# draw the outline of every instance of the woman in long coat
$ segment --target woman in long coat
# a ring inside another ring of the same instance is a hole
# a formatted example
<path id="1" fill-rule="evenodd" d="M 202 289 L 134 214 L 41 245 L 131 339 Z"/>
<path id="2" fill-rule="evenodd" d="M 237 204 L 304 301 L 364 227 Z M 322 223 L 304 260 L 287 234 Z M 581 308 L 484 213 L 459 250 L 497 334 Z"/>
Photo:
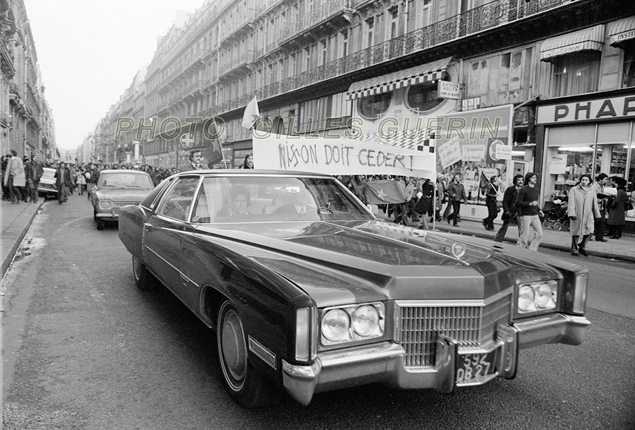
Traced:
<path id="1" fill-rule="evenodd" d="M 607 223 L 609 228 L 610 239 L 617 239 L 621 238 L 623 226 L 626 224 L 625 220 L 626 202 L 628 197 L 625 190 L 626 184 L 626 180 L 619 177 L 615 177 L 611 179 L 615 182 L 617 189 L 617 193 L 614 199 L 609 200 L 608 206 L 610 211 L 609 212 Z"/>
<path id="2" fill-rule="evenodd" d="M 570 232 L 572 236 L 571 251 L 571 255 L 588 255 L 585 248 L 590 236 L 594 231 L 595 219 L 600 217 L 600 213 L 597 201 L 597 196 L 593 189 L 590 188 L 591 178 L 589 175 L 583 175 L 580 179 L 580 183 L 571 189 L 569 193 L 568 208 L 568 215 L 570 219 Z M 578 244 L 578 240 L 581 235 L 583 240 Z"/>

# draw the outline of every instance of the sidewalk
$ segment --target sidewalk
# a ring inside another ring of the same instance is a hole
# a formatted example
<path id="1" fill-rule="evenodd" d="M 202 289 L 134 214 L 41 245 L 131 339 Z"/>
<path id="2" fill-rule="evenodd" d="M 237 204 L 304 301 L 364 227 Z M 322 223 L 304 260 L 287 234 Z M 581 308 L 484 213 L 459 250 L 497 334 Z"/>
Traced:
<path id="1" fill-rule="evenodd" d="M 586 248 L 588 255 L 619 260 L 635 262 L 635 236 L 623 234 L 621 238 L 617 240 L 607 238 L 606 242 L 589 241 Z M 495 227 L 494 231 L 487 231 L 479 221 L 463 219 L 457 227 L 453 227 L 445 221 L 437 222 L 435 228 L 440 231 L 456 233 L 493 240 L 496 233 L 502 224 L 502 222 L 495 223 Z M 571 243 L 571 234 L 567 231 L 557 231 L 550 229 L 544 229 L 541 244 L 541 248 L 545 248 L 569 252 Z M 509 226 L 505 239 L 506 243 L 516 243 L 518 238 L 518 230 L 517 226 Z M 382 211 L 377 215 L 389 222 L 393 220 L 385 218 Z M 416 225 L 410 223 L 411 227 Z M 432 223 L 429 228 L 432 230 Z M 586 257 L 579 257 L 583 259 Z"/>
<path id="2" fill-rule="evenodd" d="M 4 276 L 29 228 L 44 201 L 41 197 L 37 203 L 27 203 L 13 204 L 5 200 L 0 201 L 0 222 L 2 226 L 2 276 Z"/>

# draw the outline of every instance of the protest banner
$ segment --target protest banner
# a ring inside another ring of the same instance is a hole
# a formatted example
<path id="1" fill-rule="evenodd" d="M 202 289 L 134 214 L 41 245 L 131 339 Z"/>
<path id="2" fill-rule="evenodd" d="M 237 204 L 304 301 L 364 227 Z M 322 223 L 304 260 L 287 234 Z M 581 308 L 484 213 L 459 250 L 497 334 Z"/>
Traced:
<path id="1" fill-rule="evenodd" d="M 435 154 L 372 142 L 363 142 L 355 139 L 299 136 L 277 136 L 269 133 L 261 137 L 254 133 L 253 138 L 253 155 L 258 168 L 291 171 L 298 171 L 338 175 L 366 175 L 383 174 L 407 176 L 428 177 L 436 177 L 436 159 Z"/>

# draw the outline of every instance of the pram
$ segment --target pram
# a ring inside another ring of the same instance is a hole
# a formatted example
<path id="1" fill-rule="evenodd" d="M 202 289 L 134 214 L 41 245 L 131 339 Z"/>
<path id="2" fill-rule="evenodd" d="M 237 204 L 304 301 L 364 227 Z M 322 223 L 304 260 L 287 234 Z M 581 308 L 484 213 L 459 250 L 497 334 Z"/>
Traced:
<path id="1" fill-rule="evenodd" d="M 570 225 L 570 221 L 567 212 L 567 200 L 555 199 L 551 202 L 545 202 L 545 205 L 542 210 L 544 214 L 543 227 L 547 229 L 552 229 L 558 231 L 569 231 Z"/>

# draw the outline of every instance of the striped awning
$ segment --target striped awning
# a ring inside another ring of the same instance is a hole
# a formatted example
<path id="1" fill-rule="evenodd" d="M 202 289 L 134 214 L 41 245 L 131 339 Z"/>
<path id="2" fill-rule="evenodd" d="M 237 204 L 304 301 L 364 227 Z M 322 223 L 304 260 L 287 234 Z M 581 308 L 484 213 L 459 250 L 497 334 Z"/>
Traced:
<path id="1" fill-rule="evenodd" d="M 429 153 L 435 153 L 435 141 L 422 130 L 406 130 L 393 133 L 389 135 L 383 135 L 379 133 L 369 133 L 363 134 L 356 139 L 361 142 L 370 142 L 390 145 L 402 148 L 421 151 Z"/>
<path id="2" fill-rule="evenodd" d="M 629 40 L 635 39 L 635 16 L 631 16 L 608 24 L 608 32 L 610 40 L 610 44 L 613 46 L 619 46 L 620 44 Z"/>
<path id="3" fill-rule="evenodd" d="M 386 93 L 396 89 L 429 81 L 441 79 L 452 57 L 448 57 L 443 59 L 384 75 L 353 83 L 350 87 L 347 93 L 349 99 L 356 99 L 372 95 Z"/>
<path id="4" fill-rule="evenodd" d="M 581 51 L 590 50 L 596 50 L 601 51 L 604 39 L 605 29 L 604 24 L 559 36 L 547 39 L 543 41 L 540 51 L 540 59 L 543 61 L 550 61 L 559 56 L 566 55 Z"/>

